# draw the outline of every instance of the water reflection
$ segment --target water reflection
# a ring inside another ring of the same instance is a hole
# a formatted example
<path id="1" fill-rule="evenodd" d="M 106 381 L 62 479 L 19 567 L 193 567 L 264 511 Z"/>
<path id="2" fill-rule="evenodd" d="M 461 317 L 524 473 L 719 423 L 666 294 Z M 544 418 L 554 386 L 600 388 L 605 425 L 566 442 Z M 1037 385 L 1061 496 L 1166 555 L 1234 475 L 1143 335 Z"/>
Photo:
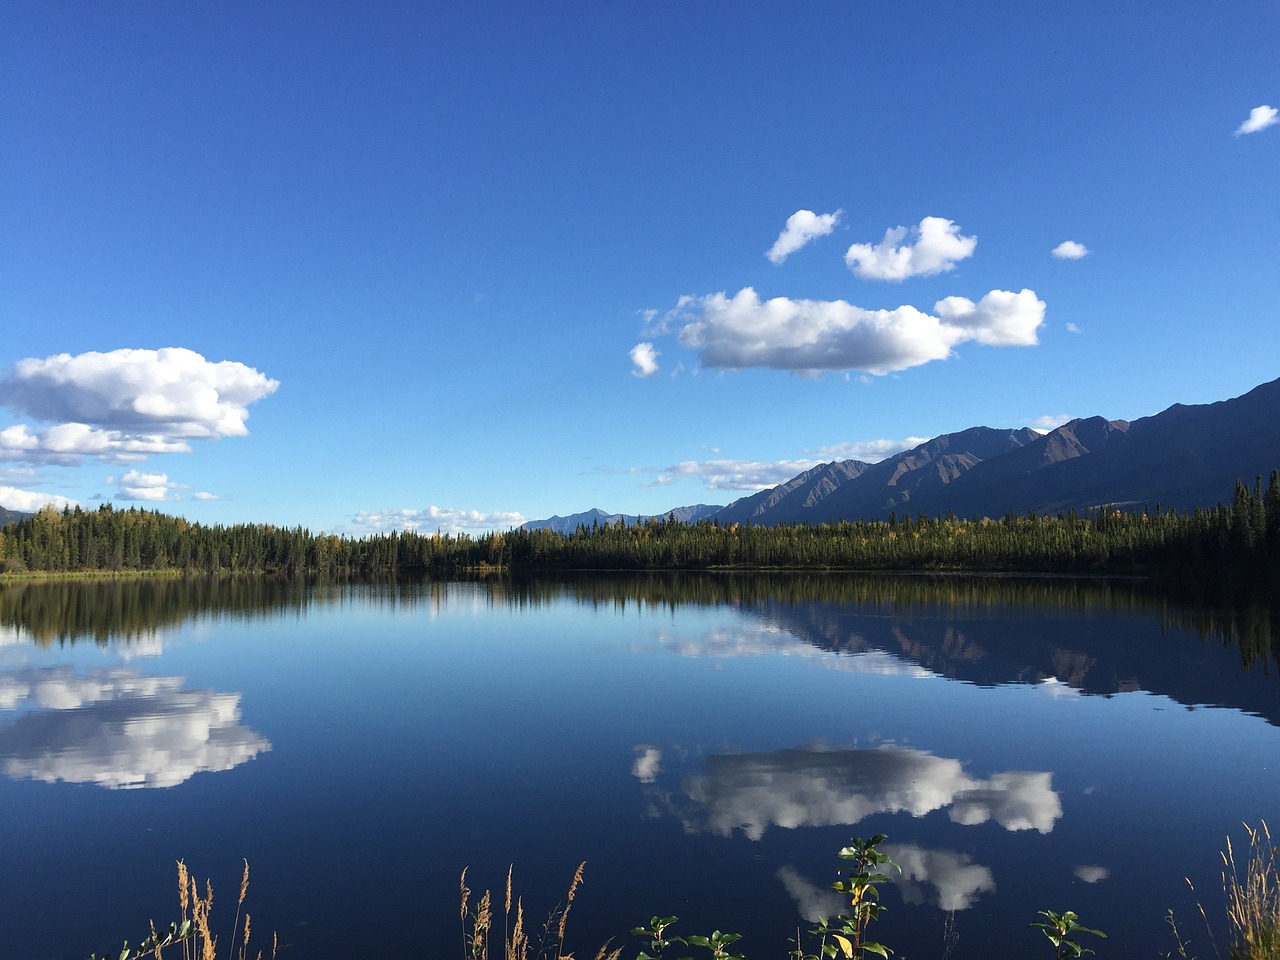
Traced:
<path id="1" fill-rule="evenodd" d="M 240 724 L 240 694 L 182 689 L 182 677 L 145 676 L 129 668 L 108 668 L 78 675 L 71 666 L 25 667 L 0 676 L 0 710 L 17 713 L 13 720 L 0 726 L 0 771 L 10 778 L 97 784 L 110 789 L 169 787 L 182 783 L 198 772 L 229 770 L 272 748 L 267 739 Z"/>
<path id="2" fill-rule="evenodd" d="M 930 849 L 914 844 L 884 844 L 881 848 L 901 869 L 885 871 L 890 883 L 898 888 L 906 904 L 935 906 L 946 912 L 966 910 L 974 906 L 982 895 L 995 892 L 996 884 L 991 868 L 974 862 L 968 854 L 948 849 Z M 794 867 L 786 866 L 775 873 L 803 919 L 813 923 L 846 912 L 849 906 L 846 898 L 832 891 L 829 884 L 818 883 L 803 876 Z"/>
<path id="3" fill-rule="evenodd" d="M 788 829 L 856 824 L 875 814 L 904 812 L 919 818 L 943 809 L 956 824 L 973 825 L 994 821 L 1009 831 L 1033 830 L 1048 834 L 1063 812 L 1059 796 L 1052 786 L 1052 773 L 1040 771 L 1003 771 L 984 779 L 967 774 L 960 762 L 920 750 L 889 745 L 871 749 L 837 749 L 809 748 L 709 756 L 701 772 L 685 778 L 680 789 L 693 808 L 682 810 L 667 798 L 670 809 L 681 817 L 687 828 L 729 837 L 738 829 L 750 840 L 760 840 L 771 826 Z"/>

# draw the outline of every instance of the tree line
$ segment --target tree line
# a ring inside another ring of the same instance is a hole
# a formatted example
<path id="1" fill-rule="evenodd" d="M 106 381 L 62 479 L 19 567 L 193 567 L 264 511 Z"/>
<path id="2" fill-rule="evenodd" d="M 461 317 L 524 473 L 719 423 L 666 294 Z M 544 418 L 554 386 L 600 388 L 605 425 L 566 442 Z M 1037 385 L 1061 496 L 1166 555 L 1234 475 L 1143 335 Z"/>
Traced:
<path id="1" fill-rule="evenodd" d="M 119 511 L 107 503 L 95 510 L 45 508 L 33 516 L 0 528 L 0 571 L 68 573 L 102 571 L 252 572 L 352 576 L 436 575 L 479 569 L 542 570 L 945 570 L 1052 573 L 1229 575 L 1280 579 L 1280 473 L 1273 471 L 1267 484 L 1237 482 L 1231 502 L 1193 511 L 1106 508 L 1053 515 L 1009 514 L 999 519 L 891 515 L 888 519 L 766 526 L 710 520 L 689 524 L 671 518 L 582 526 L 570 533 L 518 529 L 479 535 L 399 531 L 357 538 L 263 524 L 207 525 L 135 507 Z"/>

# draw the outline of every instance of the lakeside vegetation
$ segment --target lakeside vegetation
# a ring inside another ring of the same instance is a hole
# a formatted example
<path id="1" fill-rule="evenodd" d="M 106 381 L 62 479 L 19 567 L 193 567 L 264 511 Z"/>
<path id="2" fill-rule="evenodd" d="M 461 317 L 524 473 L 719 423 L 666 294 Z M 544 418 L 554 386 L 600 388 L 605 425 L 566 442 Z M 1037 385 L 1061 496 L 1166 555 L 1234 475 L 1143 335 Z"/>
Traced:
<path id="1" fill-rule="evenodd" d="M 520 529 L 477 536 L 404 531 L 354 538 L 262 524 L 206 525 L 144 509 L 49 509 L 0 529 L 0 574 L 167 571 L 202 573 L 249 572 L 364 577 L 455 573 L 470 570 L 857 570 L 1016 572 L 1173 576 L 1185 579 L 1240 578 L 1280 580 L 1280 474 L 1273 470 L 1265 489 L 1260 476 L 1251 486 L 1238 482 L 1231 502 L 1188 512 L 1154 508 L 1131 512 L 1107 508 L 1083 514 L 1072 511 L 1059 515 L 1010 514 L 998 519 L 893 515 L 884 520 L 766 526 L 708 521 L 686 525 L 671 518 L 577 528 L 573 533 Z"/>
<path id="2" fill-rule="evenodd" d="M 1229 835 L 1221 855 L 1226 941 L 1225 954 L 1218 944 L 1214 926 L 1202 903 L 1197 904 L 1215 957 L 1236 960 L 1280 960 L 1280 860 L 1265 821 L 1257 827 L 1245 826 L 1248 842 L 1243 859 L 1238 861 Z M 462 960 L 489 960 L 495 953 L 504 960 L 573 960 L 566 933 L 570 913 L 584 877 L 585 861 L 573 873 L 566 896 L 550 910 L 540 928 L 513 887 L 514 867 L 508 867 L 501 907 L 487 889 L 473 902 L 465 867 L 458 882 Z M 792 960 L 862 960 L 895 955 L 895 949 L 870 938 L 871 927 L 886 909 L 877 891 L 900 866 L 879 848 L 887 835 L 881 834 L 865 839 L 855 837 L 835 855 L 844 863 L 830 888 L 848 898 L 847 913 L 822 918 L 806 932 L 797 929 L 786 956 Z M 179 919 L 158 931 L 153 919 L 148 933 L 135 948 L 125 941 L 118 960 L 163 959 L 169 949 L 187 960 L 217 960 L 220 945 L 210 927 L 213 887 L 206 881 L 204 896 L 183 860 L 178 862 Z M 643 944 L 635 953 L 636 960 L 661 960 L 693 951 L 712 960 L 748 960 L 737 946 L 743 937 L 730 931 L 678 936 L 670 932 L 679 917 L 654 915 L 646 924 L 630 929 L 630 938 Z M 1084 935 L 1106 939 L 1106 933 L 1084 926 L 1074 911 L 1041 910 L 1027 926 L 1040 932 L 1051 944 L 1054 958 L 1078 958 L 1096 952 L 1083 944 Z M 251 921 L 244 908 L 249 879 L 249 863 L 245 861 L 226 960 L 263 960 L 264 951 L 250 951 Z M 1176 949 L 1165 956 L 1197 959 L 1170 909 L 1165 919 Z M 594 953 L 595 960 L 617 960 L 632 951 L 610 939 Z M 958 939 L 952 914 L 945 923 L 941 957 L 948 957 Z M 276 933 L 271 934 L 271 958 L 278 956 L 282 947 Z"/>

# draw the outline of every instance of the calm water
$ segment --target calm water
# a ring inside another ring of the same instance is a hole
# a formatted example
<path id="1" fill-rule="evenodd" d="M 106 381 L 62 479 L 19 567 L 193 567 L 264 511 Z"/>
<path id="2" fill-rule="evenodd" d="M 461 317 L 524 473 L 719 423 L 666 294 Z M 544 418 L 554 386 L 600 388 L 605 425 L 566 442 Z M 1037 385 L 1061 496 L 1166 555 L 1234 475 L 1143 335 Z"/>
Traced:
<path id="1" fill-rule="evenodd" d="M 885 889 L 880 939 L 911 958 L 940 957 L 948 911 L 959 935 L 951 957 L 1046 955 L 1029 923 L 1039 908 L 1072 909 L 1111 937 L 1095 944 L 1101 957 L 1155 957 L 1172 947 L 1162 917 L 1173 907 L 1201 956 L 1211 953 L 1184 877 L 1191 877 L 1212 917 L 1218 911 L 1218 849 L 1243 821 L 1280 823 L 1280 687 L 1266 606 L 1224 613 L 1145 593 L 1135 585 L 1051 581 L 691 577 L 309 588 L 265 581 L 8 586 L 0 589 L 0 928 L 4 956 L 80 960 L 175 916 L 174 860 L 215 882 L 215 911 L 229 928 L 243 856 L 253 868 L 249 902 L 256 932 L 277 929 L 290 957 L 457 956 L 457 874 L 469 864 L 471 887 L 501 887 L 510 862 L 530 913 L 539 918 L 558 900 L 580 859 L 587 874 L 568 926 L 579 956 L 657 913 L 679 914 L 683 933 L 736 929 L 750 958 L 781 957 L 798 924 L 841 905 L 831 891 L 836 849 L 853 836 L 883 833 L 904 873 Z"/>

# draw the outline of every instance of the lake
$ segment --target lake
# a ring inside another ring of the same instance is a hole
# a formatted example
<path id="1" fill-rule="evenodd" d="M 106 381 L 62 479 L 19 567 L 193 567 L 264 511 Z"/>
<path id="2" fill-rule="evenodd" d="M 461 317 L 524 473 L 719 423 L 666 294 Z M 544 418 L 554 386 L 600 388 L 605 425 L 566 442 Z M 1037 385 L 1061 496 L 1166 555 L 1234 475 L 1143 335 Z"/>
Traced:
<path id="1" fill-rule="evenodd" d="M 1213 955 L 1195 903 L 1220 916 L 1219 849 L 1264 817 L 1280 827 L 1280 691 L 1270 605 L 1214 606 L 1131 582 L 996 578 L 676 575 L 404 584 L 306 584 L 254 579 L 108 581 L 0 586 L 0 808 L 5 823 L 0 896 L 3 957 L 81 960 L 176 917 L 175 860 L 215 885 L 214 916 L 230 931 L 243 857 L 250 861 L 254 939 L 278 930 L 285 958 L 459 956 L 458 878 L 500 894 L 509 864 L 535 927 L 562 896 L 579 861 L 588 863 L 568 924 L 568 943 L 580 958 L 656 914 L 679 915 L 674 934 L 737 930 L 749 958 L 783 957 L 798 926 L 843 907 L 829 887 L 848 839 L 880 833 L 901 870 L 885 887 L 877 938 L 908 958 L 942 957 L 948 917 L 955 932 L 950 957 L 1053 955 L 1030 923 L 1040 909 L 1073 910 L 1110 937 L 1090 944 L 1101 957 L 1156 957 L 1174 948 L 1164 916 L 1171 907 L 1199 956 Z"/>

